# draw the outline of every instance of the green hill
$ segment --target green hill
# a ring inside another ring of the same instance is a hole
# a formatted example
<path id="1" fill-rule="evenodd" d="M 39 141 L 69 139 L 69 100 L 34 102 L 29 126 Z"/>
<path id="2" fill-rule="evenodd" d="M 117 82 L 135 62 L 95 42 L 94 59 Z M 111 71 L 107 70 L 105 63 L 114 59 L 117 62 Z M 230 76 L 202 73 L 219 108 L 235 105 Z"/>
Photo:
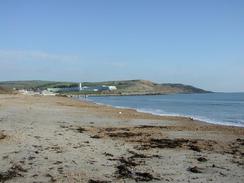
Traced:
<path id="1" fill-rule="evenodd" d="M 44 89 L 54 87 L 69 87 L 73 85 L 77 85 L 79 83 L 69 82 L 65 82 L 47 81 L 35 80 L 31 80 L 29 81 L 8 81 L 0 82 L 0 86 L 9 88 L 24 89 L 35 89 L 39 88 L 40 89 Z"/>
<path id="2" fill-rule="evenodd" d="M 117 87 L 117 90 L 108 92 L 109 91 L 105 91 L 101 93 L 104 94 L 120 94 L 124 95 L 137 94 L 161 94 L 184 93 L 204 93 L 208 92 L 208 91 L 191 86 L 187 85 L 179 84 L 173 84 L 169 83 L 165 84 L 160 84 L 149 81 L 143 80 L 125 80 L 123 81 L 117 81 L 95 82 L 83 82 L 82 85 L 85 86 L 95 86 L 108 85 L 112 85 Z M 34 80 L 32 81 L 10 81 L 0 82 L 0 86 L 7 88 L 26 89 L 38 89 L 36 88 L 43 89 L 57 87 L 67 87 L 78 86 L 79 83 L 73 82 L 65 82 L 45 81 Z"/>
<path id="3" fill-rule="evenodd" d="M 87 83 L 87 85 L 112 85 L 116 86 L 118 90 L 113 92 L 125 94 L 131 94 L 135 93 L 142 94 L 162 94 L 181 93 L 207 93 L 208 91 L 191 86 L 187 85 L 179 84 L 160 84 L 149 81 L 143 80 L 127 80 L 123 81 L 111 81 L 96 83 Z M 84 85 L 86 84 L 85 82 Z"/>

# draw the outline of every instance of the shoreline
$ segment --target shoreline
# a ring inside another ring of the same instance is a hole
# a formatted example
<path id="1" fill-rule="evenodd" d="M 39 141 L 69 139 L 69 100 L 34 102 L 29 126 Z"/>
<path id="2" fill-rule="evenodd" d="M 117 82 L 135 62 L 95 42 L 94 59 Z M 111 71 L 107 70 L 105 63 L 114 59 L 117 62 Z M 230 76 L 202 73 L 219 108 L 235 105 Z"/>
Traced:
<path id="1" fill-rule="evenodd" d="M 178 123 L 183 123 L 181 124 L 176 124 L 179 125 L 194 126 L 194 125 L 198 126 L 203 127 L 214 129 L 216 128 L 225 129 L 226 131 L 236 129 L 242 131 L 244 136 L 244 128 L 240 126 L 231 125 L 227 125 L 211 123 L 207 122 L 207 121 L 195 119 L 191 117 L 183 116 L 179 116 L 171 115 L 173 116 L 167 115 L 162 115 L 154 114 L 149 112 L 141 111 L 136 110 L 138 109 L 123 107 L 115 107 L 109 104 L 97 103 L 93 101 L 89 100 L 83 100 L 72 98 L 70 98 L 74 101 L 79 103 L 79 101 L 83 107 L 83 104 L 93 107 L 98 111 L 105 115 L 107 115 L 107 113 L 103 113 L 105 107 L 105 111 L 110 110 L 116 114 L 107 116 L 112 117 L 125 119 L 138 118 L 140 119 L 143 118 L 147 119 L 164 120 L 170 120 L 175 121 Z M 119 113 L 122 112 L 121 114 Z"/>
<path id="2" fill-rule="evenodd" d="M 183 94 L 181 95 L 188 94 L 202 94 L 215 93 L 219 93 L 217 92 L 208 91 L 208 92 L 191 93 L 129 93 L 115 94 L 117 93 L 113 94 L 69 94 L 71 95 L 64 93 L 60 95 L 72 96 L 70 97 L 79 96 L 87 96 L 96 97 L 117 96 L 148 96 L 152 95 L 150 96 L 164 95 L 168 95 Z"/>
<path id="3" fill-rule="evenodd" d="M 70 97 L 72 98 L 79 101 L 88 102 L 98 105 L 105 106 L 118 109 L 125 109 L 134 110 L 140 113 L 144 113 L 153 115 L 157 116 L 168 117 L 178 117 L 185 118 L 196 121 L 203 123 L 206 123 L 212 125 L 217 125 L 233 127 L 237 127 L 244 128 L 244 125 L 235 123 L 227 123 L 223 122 L 215 121 L 209 119 L 205 119 L 200 117 L 177 114 L 168 114 L 158 113 L 150 111 L 144 110 L 139 109 L 130 107 L 116 106 L 115 106 L 108 104 L 96 102 L 92 100 L 89 100 L 89 98 L 84 98 L 84 100 L 81 98 Z M 97 97 L 96 95 L 95 97 Z M 102 95 L 101 97 L 103 97 Z"/>

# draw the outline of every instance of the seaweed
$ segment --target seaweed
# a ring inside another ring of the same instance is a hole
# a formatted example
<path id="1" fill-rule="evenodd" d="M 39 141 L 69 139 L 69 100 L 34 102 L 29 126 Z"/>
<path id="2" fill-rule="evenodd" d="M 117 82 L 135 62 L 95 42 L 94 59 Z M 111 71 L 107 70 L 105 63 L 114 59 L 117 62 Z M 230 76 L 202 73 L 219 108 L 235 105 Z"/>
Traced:
<path id="1" fill-rule="evenodd" d="M 126 138 L 131 137 L 143 135 L 141 133 L 137 133 L 127 132 L 118 132 L 116 133 L 108 133 L 108 136 L 111 137 Z"/>
<path id="2" fill-rule="evenodd" d="M 6 135 L 2 132 L 0 130 L 0 140 L 4 139 L 8 136 Z"/>
<path id="3" fill-rule="evenodd" d="M 0 172 L 0 182 L 4 183 L 6 181 L 11 179 L 15 177 L 17 177 L 24 176 L 20 173 L 22 172 L 26 172 L 26 171 L 22 166 L 18 165 L 13 165 L 10 169 L 5 172 Z"/>
<path id="4" fill-rule="evenodd" d="M 150 139 L 150 141 L 148 142 L 150 142 L 149 146 L 152 148 L 170 148 L 183 147 L 181 146 L 185 143 L 187 143 L 190 141 L 187 139 Z"/>
<path id="5" fill-rule="evenodd" d="M 196 159 L 200 162 L 206 162 L 207 160 L 207 159 L 203 157 L 200 157 Z"/>
<path id="6" fill-rule="evenodd" d="M 110 181 L 97 180 L 91 179 L 87 182 L 90 183 L 110 183 Z"/>
<path id="7" fill-rule="evenodd" d="M 85 128 L 79 127 L 76 129 L 79 133 L 84 133 L 82 132 L 87 131 Z"/>
<path id="8" fill-rule="evenodd" d="M 188 170 L 189 171 L 193 173 L 202 173 L 202 171 L 199 167 L 195 166 L 193 167 L 189 167 Z"/>

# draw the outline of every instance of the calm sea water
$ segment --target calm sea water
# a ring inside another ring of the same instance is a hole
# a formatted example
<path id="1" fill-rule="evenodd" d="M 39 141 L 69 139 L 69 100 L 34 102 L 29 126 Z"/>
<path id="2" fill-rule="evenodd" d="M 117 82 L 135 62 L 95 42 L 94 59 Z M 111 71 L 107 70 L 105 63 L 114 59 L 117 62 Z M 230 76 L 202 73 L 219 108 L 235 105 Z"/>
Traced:
<path id="1" fill-rule="evenodd" d="M 244 127 L 244 93 L 208 93 L 206 94 L 177 94 L 169 95 L 147 96 L 117 96 L 95 97 L 89 97 L 89 99 L 96 103 L 104 104 L 109 105 L 116 107 L 129 108 L 135 109 L 139 111 L 151 113 L 153 114 L 164 115 L 186 116 L 205 121 L 211 123 L 219 124 L 240 126 Z"/>

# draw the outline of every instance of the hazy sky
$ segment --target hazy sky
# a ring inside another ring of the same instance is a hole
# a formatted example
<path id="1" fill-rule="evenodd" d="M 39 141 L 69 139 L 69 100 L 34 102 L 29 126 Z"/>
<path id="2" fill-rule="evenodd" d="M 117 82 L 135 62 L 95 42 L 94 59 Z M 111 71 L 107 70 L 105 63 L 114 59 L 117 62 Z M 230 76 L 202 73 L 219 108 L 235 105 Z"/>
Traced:
<path id="1" fill-rule="evenodd" d="M 145 1 L 141 0 L 42 0 L 0 0 L 0 80 L 31 80 L 35 79 L 44 80 L 87 81 L 93 81 L 135 79 L 145 79 L 163 83 L 167 82 L 189 84 L 209 90 L 218 91 L 244 91 L 244 0 L 149 0 Z"/>

